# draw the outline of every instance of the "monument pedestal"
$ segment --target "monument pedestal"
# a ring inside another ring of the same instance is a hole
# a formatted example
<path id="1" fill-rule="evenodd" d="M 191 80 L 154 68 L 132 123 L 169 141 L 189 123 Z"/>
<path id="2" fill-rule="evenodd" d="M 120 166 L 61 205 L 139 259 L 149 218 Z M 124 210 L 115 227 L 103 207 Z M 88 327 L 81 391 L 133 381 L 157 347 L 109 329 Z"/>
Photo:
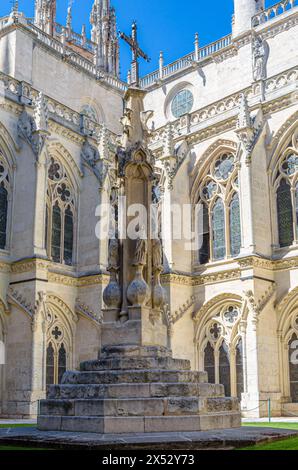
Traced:
<path id="1" fill-rule="evenodd" d="M 40 401 L 40 412 L 38 418 L 38 430 L 53 430 L 117 434 L 126 433 L 137 433 L 195 431 L 239 427 L 241 423 L 238 398 L 224 398 L 224 386 L 216 384 L 208 384 L 206 372 L 191 371 L 189 361 L 185 360 L 173 359 L 170 351 L 166 347 L 127 345 L 103 347 L 99 360 L 81 363 L 80 371 L 68 372 L 64 375 L 62 384 L 50 386 L 47 400 Z"/>

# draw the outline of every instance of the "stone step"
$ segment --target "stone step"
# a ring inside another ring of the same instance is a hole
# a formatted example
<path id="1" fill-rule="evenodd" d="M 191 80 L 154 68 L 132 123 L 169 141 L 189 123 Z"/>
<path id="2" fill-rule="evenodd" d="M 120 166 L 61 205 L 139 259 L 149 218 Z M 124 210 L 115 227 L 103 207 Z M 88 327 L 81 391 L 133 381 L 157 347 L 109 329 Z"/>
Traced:
<path id="1" fill-rule="evenodd" d="M 237 411 L 239 407 L 238 399 L 229 398 L 219 398 L 177 397 L 168 397 L 166 398 L 151 398 L 133 399 L 129 398 L 123 399 L 92 399 L 70 400 L 41 400 L 39 411 L 40 415 L 71 416 L 84 417 L 82 416 L 104 417 L 111 416 L 115 417 L 146 416 L 165 416 L 196 415 L 200 413 L 212 412 Z"/>
<path id="2" fill-rule="evenodd" d="M 109 345 L 111 346 L 106 346 L 101 349 L 100 358 L 104 358 L 125 357 L 123 356 L 130 357 L 150 357 L 154 358 L 163 357 L 172 357 L 172 353 L 170 349 L 160 346 L 149 346 L 127 345 Z"/>
<path id="3" fill-rule="evenodd" d="M 124 383 L 175 383 L 177 382 L 182 383 L 186 382 L 193 383 L 207 383 L 207 372 L 172 370 L 150 370 L 144 369 L 142 370 L 131 370 L 127 371 L 119 370 L 86 372 L 74 371 L 69 371 L 64 374 L 62 381 L 63 384 L 101 384 Z"/>
<path id="4" fill-rule="evenodd" d="M 203 383 L 173 383 L 169 384 L 161 383 L 146 384 L 138 383 L 123 384 L 90 385 L 71 385 L 65 384 L 49 386 L 48 395 L 48 399 L 67 399 L 126 398 L 144 398 L 175 397 L 186 397 L 190 396 L 205 397 L 224 397 L 224 385 Z"/>
<path id="5" fill-rule="evenodd" d="M 80 368 L 81 371 L 90 371 L 113 370 L 127 370 L 154 369 L 177 370 L 181 370 L 185 371 L 191 369 L 190 361 L 186 360 L 174 359 L 170 357 L 134 357 L 117 357 L 101 358 L 98 360 L 88 361 L 81 363 Z"/>
<path id="6" fill-rule="evenodd" d="M 236 428 L 241 426 L 241 419 L 239 411 L 229 411 L 231 412 L 213 413 L 197 416 L 192 415 L 188 416 L 164 416 L 160 417 L 156 416 L 134 417 L 96 417 L 92 416 L 84 417 L 43 415 L 38 417 L 38 429 L 45 431 L 89 432 L 94 433 L 119 434 L 153 432 L 184 432 L 201 431 L 215 429 Z"/>

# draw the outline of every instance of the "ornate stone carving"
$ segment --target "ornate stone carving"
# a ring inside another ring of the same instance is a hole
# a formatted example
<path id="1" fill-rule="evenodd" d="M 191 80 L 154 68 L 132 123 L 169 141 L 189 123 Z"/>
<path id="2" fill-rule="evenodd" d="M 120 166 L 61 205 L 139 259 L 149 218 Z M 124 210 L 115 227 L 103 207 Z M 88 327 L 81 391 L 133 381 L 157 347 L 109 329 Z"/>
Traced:
<path id="1" fill-rule="evenodd" d="M 128 287 L 127 292 L 127 297 L 132 306 L 138 307 L 143 305 L 146 303 L 149 293 L 149 288 L 143 276 L 143 270 L 147 263 L 147 257 L 148 249 L 147 240 L 140 237 L 136 240 L 135 258 L 134 259 L 133 266 L 135 266 L 135 276 L 133 280 Z"/>
<path id="2" fill-rule="evenodd" d="M 19 118 L 18 125 L 17 124 L 18 130 L 18 136 L 23 139 L 31 146 L 32 146 L 33 140 L 33 134 L 36 130 L 36 127 L 34 119 L 31 115 L 29 115 L 24 109 Z"/>
<path id="3" fill-rule="evenodd" d="M 86 140 L 83 145 L 81 153 L 82 164 L 90 169 L 96 177 L 100 184 L 100 188 L 102 188 L 108 173 L 108 165 L 100 157 L 98 149 L 94 146 L 87 140 Z"/>
<path id="4" fill-rule="evenodd" d="M 103 299 L 106 305 L 110 309 L 117 309 L 120 307 L 122 299 L 122 292 L 119 284 L 117 275 L 119 270 L 119 242 L 117 238 L 109 240 L 109 263 L 108 270 L 110 273 L 110 280 L 108 285 L 105 289 L 103 293 Z"/>
<path id="5" fill-rule="evenodd" d="M 256 35 L 253 41 L 252 45 L 253 57 L 253 77 L 255 81 L 264 80 L 267 78 L 267 59 L 268 61 L 269 50 L 267 42 L 260 37 Z"/>

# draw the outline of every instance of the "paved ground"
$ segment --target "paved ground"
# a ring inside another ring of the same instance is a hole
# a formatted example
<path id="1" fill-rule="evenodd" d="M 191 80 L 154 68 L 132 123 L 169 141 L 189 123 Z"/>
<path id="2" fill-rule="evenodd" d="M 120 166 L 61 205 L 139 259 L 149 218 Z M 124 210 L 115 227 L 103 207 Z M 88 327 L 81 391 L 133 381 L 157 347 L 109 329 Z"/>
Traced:
<path id="1" fill-rule="evenodd" d="M 0 429 L 0 445 L 17 445 L 34 447 L 35 446 L 65 449 L 83 449 L 126 450 L 146 449 L 155 450 L 189 450 L 212 449 L 216 448 L 221 449 L 231 449 L 239 447 L 244 447 L 258 443 L 266 442 L 298 435 L 298 431 L 279 429 L 246 427 L 224 430 L 200 432 L 166 433 L 160 433 L 107 435 L 87 433 L 59 432 L 42 432 L 33 427 L 31 428 L 20 428 Z"/>

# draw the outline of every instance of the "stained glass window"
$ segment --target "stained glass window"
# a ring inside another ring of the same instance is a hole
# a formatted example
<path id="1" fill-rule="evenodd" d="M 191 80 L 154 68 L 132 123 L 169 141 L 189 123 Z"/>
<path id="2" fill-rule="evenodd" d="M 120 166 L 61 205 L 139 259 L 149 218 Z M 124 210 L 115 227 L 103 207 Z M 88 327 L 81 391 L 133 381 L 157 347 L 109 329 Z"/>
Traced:
<path id="1" fill-rule="evenodd" d="M 194 100 L 193 96 L 190 90 L 185 89 L 177 93 L 172 102 L 172 108 L 171 106 L 173 116 L 177 118 L 181 117 L 181 116 L 190 112 L 193 106 Z"/>
<path id="2" fill-rule="evenodd" d="M 209 222 L 209 212 L 208 208 L 204 203 L 203 208 L 203 232 L 200 241 L 202 244 L 200 248 L 199 255 L 199 260 L 200 264 L 204 264 L 208 262 L 210 257 L 210 243 Z"/>
<path id="3" fill-rule="evenodd" d="M 211 342 L 208 342 L 204 351 L 204 369 L 208 374 L 208 382 L 211 383 L 215 383 L 215 365 L 214 350 L 210 343 Z"/>
<path id="4" fill-rule="evenodd" d="M 243 380 L 243 348 L 242 339 L 240 339 L 237 345 L 236 350 L 236 370 L 237 390 L 237 395 L 239 399 L 241 399 L 241 395 L 244 391 Z"/>
<path id="5" fill-rule="evenodd" d="M 7 191 L 3 186 L 1 183 L 0 188 L 0 249 L 5 249 L 6 245 L 6 240 L 7 222 L 8 200 L 8 195 Z"/>
<path id="6" fill-rule="evenodd" d="M 60 262 L 61 244 L 61 211 L 58 205 L 57 204 L 53 206 L 52 219 L 52 230 L 51 251 L 52 257 L 55 262 Z"/>
<path id="7" fill-rule="evenodd" d="M 53 384 L 54 384 L 55 380 L 54 375 L 54 349 L 52 345 L 52 343 L 49 343 L 46 354 L 46 384 L 47 386 Z"/>
<path id="8" fill-rule="evenodd" d="M 219 260 L 224 258 L 226 254 L 225 233 L 225 217 L 224 206 L 223 201 L 219 198 L 216 202 L 213 208 L 212 219 L 213 246 L 213 256 L 214 260 Z"/>
<path id="9" fill-rule="evenodd" d="M 278 220 L 279 242 L 280 246 L 284 247 L 292 245 L 293 241 L 293 214 L 292 209 L 291 190 L 290 185 L 283 178 L 280 183 L 279 187 L 277 191 L 277 206 Z"/>
<path id="10" fill-rule="evenodd" d="M 289 343 L 289 362 L 290 384 L 290 388 L 292 401 L 295 403 L 298 403 L 298 374 L 297 353 L 296 353 L 298 346 L 298 338 L 297 334 L 293 334 L 293 335 Z"/>
<path id="11" fill-rule="evenodd" d="M 241 246 L 241 227 L 240 212 L 239 195 L 236 193 L 233 197 L 230 204 L 230 233 L 231 255 L 233 257 L 239 255 Z"/>
<path id="12" fill-rule="evenodd" d="M 225 180 L 230 176 L 233 171 L 235 167 L 234 160 L 234 155 L 230 154 L 225 154 L 220 157 L 217 161 L 215 165 L 215 168 L 214 173 L 215 177 L 221 180 Z"/>
<path id="13" fill-rule="evenodd" d="M 225 395 L 227 396 L 231 396 L 231 389 L 230 368 L 230 362 L 229 351 L 228 347 L 225 342 L 223 342 L 219 350 L 219 378 L 220 378 L 219 382 L 224 385 L 225 391 Z"/>
<path id="14" fill-rule="evenodd" d="M 64 260 L 66 264 L 70 265 L 72 264 L 73 252 L 73 216 L 72 211 L 68 207 L 65 212 L 64 233 Z"/>
<path id="15" fill-rule="evenodd" d="M 66 351 L 63 343 L 62 343 L 59 349 L 58 358 L 58 383 L 62 383 L 61 382 L 63 375 L 66 371 Z"/>

